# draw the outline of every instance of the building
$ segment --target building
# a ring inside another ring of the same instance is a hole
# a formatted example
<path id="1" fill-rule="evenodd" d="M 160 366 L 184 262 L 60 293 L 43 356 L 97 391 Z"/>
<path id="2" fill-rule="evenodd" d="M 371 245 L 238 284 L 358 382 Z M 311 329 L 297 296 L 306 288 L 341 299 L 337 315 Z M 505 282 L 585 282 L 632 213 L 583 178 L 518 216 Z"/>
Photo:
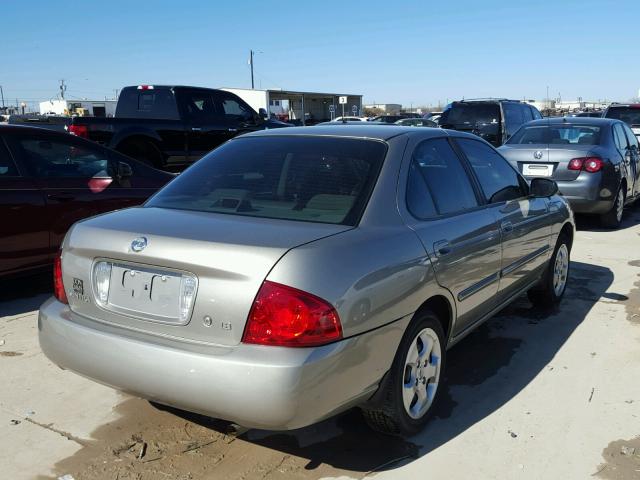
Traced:
<path id="1" fill-rule="evenodd" d="M 269 89 L 265 90 L 257 89 L 229 88 L 221 88 L 237 95 L 250 105 L 257 112 L 263 109 L 272 117 L 285 121 L 295 121 L 303 125 L 328 121 L 342 115 L 343 107 L 339 102 L 339 97 L 347 97 L 347 102 L 344 106 L 344 115 L 360 115 L 362 110 L 362 95 L 338 93 L 327 93 L 292 91 L 279 89 Z"/>
<path id="2" fill-rule="evenodd" d="M 51 100 L 39 103 L 41 115 L 76 115 L 85 116 L 108 117 L 114 117 L 117 103 L 117 100 Z"/>
<path id="3" fill-rule="evenodd" d="M 400 113 L 402 109 L 402 104 L 382 104 L 374 103 L 372 104 L 368 104 L 363 107 L 366 109 L 371 110 L 375 109 L 380 110 L 384 113 L 392 115 L 396 115 Z"/>

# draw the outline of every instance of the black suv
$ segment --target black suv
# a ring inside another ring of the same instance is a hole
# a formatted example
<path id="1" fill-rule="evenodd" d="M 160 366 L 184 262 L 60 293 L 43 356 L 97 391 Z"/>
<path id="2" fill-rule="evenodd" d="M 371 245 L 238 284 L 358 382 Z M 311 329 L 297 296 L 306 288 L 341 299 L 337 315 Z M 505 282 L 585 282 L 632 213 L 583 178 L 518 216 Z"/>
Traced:
<path id="1" fill-rule="evenodd" d="M 623 121 L 629 125 L 636 136 L 640 136 L 640 104 L 622 104 L 612 103 L 606 110 L 603 116 L 606 118 L 618 119 Z"/>
<path id="2" fill-rule="evenodd" d="M 502 145 L 509 138 L 524 124 L 532 120 L 541 119 L 543 115 L 534 107 L 521 101 L 504 99 L 473 99 L 453 102 L 447 106 L 440 117 L 439 124 L 441 128 L 465 131 L 475 134 L 497 147 Z"/>

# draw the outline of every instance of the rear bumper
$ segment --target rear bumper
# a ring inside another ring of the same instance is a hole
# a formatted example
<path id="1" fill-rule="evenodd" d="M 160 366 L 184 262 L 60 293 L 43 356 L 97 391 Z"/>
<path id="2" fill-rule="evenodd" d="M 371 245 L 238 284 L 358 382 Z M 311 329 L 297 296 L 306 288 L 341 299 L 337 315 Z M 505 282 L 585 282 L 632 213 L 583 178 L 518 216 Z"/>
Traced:
<path id="1" fill-rule="evenodd" d="M 601 174 L 592 174 L 585 172 L 581 172 L 577 179 L 570 181 L 557 181 L 559 189 L 564 198 L 568 201 L 574 213 L 593 214 L 602 214 L 608 212 L 613 206 L 617 185 L 606 185 Z"/>
<path id="2" fill-rule="evenodd" d="M 61 367 L 122 391 L 178 408 L 232 421 L 248 427 L 283 430 L 309 425 L 364 401 L 374 393 L 381 378 L 390 366 L 408 319 L 404 319 L 372 332 L 321 347 L 297 349 L 240 344 L 234 347 L 199 347 L 199 351 L 185 350 L 129 337 L 120 330 L 78 318 L 64 305 L 51 298 L 40 309 L 38 323 L 40 345 L 46 356 Z"/>

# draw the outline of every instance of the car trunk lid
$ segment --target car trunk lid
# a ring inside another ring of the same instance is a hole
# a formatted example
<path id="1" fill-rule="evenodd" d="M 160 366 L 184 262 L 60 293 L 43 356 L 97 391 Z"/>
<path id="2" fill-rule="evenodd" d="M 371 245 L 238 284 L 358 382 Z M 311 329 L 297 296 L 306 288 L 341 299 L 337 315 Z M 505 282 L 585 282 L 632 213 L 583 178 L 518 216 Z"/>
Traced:
<path id="1" fill-rule="evenodd" d="M 571 159 L 592 156 L 597 146 L 591 145 L 570 145 L 542 144 L 538 145 L 532 144 L 509 144 L 501 147 L 500 151 L 515 168 L 526 178 L 545 177 L 558 181 L 571 181 L 576 179 L 581 172 L 578 170 L 569 170 L 568 166 Z"/>
<path id="2" fill-rule="evenodd" d="M 351 229 L 349 226 L 267 219 L 223 214 L 153 208 L 133 208 L 87 220 L 74 226 L 66 240 L 63 255 L 63 277 L 71 309 L 75 314 L 134 331 L 146 333 L 180 341 L 222 345 L 234 345 L 240 342 L 247 317 L 259 288 L 270 270 L 288 250 L 309 242 Z M 111 269 L 107 275 L 110 281 L 107 298 L 99 298 L 100 287 L 95 283 L 97 266 L 101 262 L 108 263 Z M 185 318 L 180 318 L 181 297 L 191 287 L 196 292 Z"/>

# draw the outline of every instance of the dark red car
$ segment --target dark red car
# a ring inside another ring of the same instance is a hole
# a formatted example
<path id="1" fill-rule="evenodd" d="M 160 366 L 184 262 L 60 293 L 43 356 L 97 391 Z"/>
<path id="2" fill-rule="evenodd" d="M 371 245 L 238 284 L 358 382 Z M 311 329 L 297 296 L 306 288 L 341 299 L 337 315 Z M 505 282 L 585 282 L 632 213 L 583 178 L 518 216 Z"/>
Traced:
<path id="1" fill-rule="evenodd" d="M 68 228 L 78 220 L 101 213 L 140 204 L 175 176 L 174 175 L 154 169 L 107 148 L 68 134 L 32 127 L 0 125 L 0 276 L 31 271 L 50 266 Z"/>

